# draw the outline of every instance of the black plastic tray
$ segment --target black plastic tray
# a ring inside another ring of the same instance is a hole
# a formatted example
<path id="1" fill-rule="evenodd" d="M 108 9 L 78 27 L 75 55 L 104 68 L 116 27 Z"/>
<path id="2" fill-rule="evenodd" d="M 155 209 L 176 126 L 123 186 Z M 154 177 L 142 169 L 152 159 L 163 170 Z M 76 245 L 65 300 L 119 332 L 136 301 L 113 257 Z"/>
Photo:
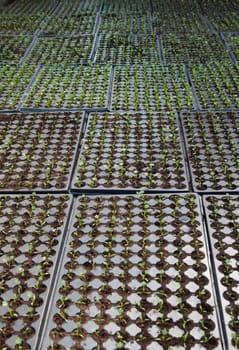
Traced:
<path id="1" fill-rule="evenodd" d="M 239 41 L 239 27 L 237 32 L 233 32 L 221 33 L 222 40 L 224 41 L 226 46 L 227 46 L 229 51 L 231 52 L 231 56 L 233 57 L 235 63 L 236 62 L 239 60 L 239 47 L 238 49 Z"/>
<path id="2" fill-rule="evenodd" d="M 37 64 L 77 64 L 81 63 L 82 64 L 87 63 L 91 61 L 94 49 L 95 41 L 94 35 L 85 35 L 79 36 L 75 37 L 58 37 L 38 38 L 35 42 L 31 50 L 26 58 L 26 62 L 29 62 Z"/>
<path id="3" fill-rule="evenodd" d="M 238 87 L 238 73 L 239 69 L 238 65 L 232 63 L 228 61 L 223 63 L 214 63 L 203 65 L 204 64 L 194 65 L 190 65 L 188 68 L 189 76 L 199 104 L 199 109 L 203 110 L 207 109 L 212 110 L 216 110 L 228 108 L 239 108 Z"/>
<path id="4" fill-rule="evenodd" d="M 153 34 L 152 21 L 151 14 L 147 9 L 143 15 L 123 13 L 117 14 L 118 13 L 107 14 L 103 14 L 100 16 L 99 29 L 99 33 L 106 34 L 111 33 L 117 33 L 122 35 L 129 34 Z"/>
<path id="5" fill-rule="evenodd" d="M 229 11 L 230 12 L 223 12 L 221 13 L 219 12 L 207 14 L 206 13 L 207 19 L 213 28 L 218 32 L 234 32 L 239 31 L 239 17 L 237 11 L 233 12 Z"/>
<path id="6" fill-rule="evenodd" d="M 226 2 L 223 0 L 218 0 L 216 1 L 204 1 L 206 2 L 201 1 L 200 5 L 202 13 L 209 16 L 211 15 L 216 16 L 219 14 L 225 15 L 226 14 L 231 14 L 238 11 L 238 4 L 235 2 L 230 1 Z M 223 19 L 224 21 L 224 16 Z"/>
<path id="7" fill-rule="evenodd" d="M 203 34 L 199 35 L 190 33 L 182 34 L 175 33 L 171 34 L 165 34 L 161 36 L 163 52 L 164 59 L 167 64 L 194 64 L 225 61 L 230 59 L 225 46 L 220 38 L 217 34 Z"/>
<path id="8" fill-rule="evenodd" d="M 117 14 L 124 15 L 135 14 L 140 15 L 144 15 L 146 11 L 150 10 L 151 12 L 151 1 L 149 0 L 136 0 L 138 1 L 130 0 L 124 0 L 118 1 L 104 0 L 104 5 L 102 10 L 102 14 L 107 15 L 113 15 L 111 14 L 119 15 Z"/>
<path id="9" fill-rule="evenodd" d="M 226 194 L 228 195 L 212 195 L 203 197 L 203 201 L 205 209 L 206 218 L 212 253 L 215 278 L 217 282 L 217 287 L 220 298 L 222 310 L 222 315 L 220 318 L 224 332 L 224 337 L 227 344 L 226 348 L 231 350 L 238 349 L 239 334 L 238 319 L 238 299 L 239 295 L 238 288 L 238 252 L 239 254 L 238 243 L 239 213 L 239 196 L 232 195 Z"/>
<path id="10" fill-rule="evenodd" d="M 181 114 L 186 142 L 187 153 L 193 181 L 193 187 L 196 192 L 239 192 L 239 165 L 238 161 L 239 155 L 238 149 L 239 139 L 239 113 L 234 111 L 223 112 L 186 112 Z"/>
<path id="11" fill-rule="evenodd" d="M 190 86 L 184 66 L 170 65 L 171 66 L 157 65 L 131 65 L 124 66 L 116 65 L 114 69 L 111 110 L 121 110 L 148 111 L 146 112 L 155 111 L 174 112 L 183 109 L 188 110 L 198 108 Z"/>
<path id="12" fill-rule="evenodd" d="M 11 110 L 15 111 L 20 109 L 21 101 L 23 97 L 26 93 L 33 78 L 37 71 L 38 67 L 29 65 L 22 65 L 24 66 L 14 65 L 5 64 L 0 66 L 0 79 L 1 83 L 0 88 L 0 112 L 5 111 L 11 111 Z"/>
<path id="13" fill-rule="evenodd" d="M 174 12 L 165 12 L 160 16 L 156 13 L 152 18 L 152 23 L 155 34 L 160 35 L 165 35 L 172 34 L 181 36 L 186 35 L 208 35 L 214 32 L 205 17 L 199 14 L 190 12 L 191 13 L 185 13 L 180 15 Z"/>
<path id="14" fill-rule="evenodd" d="M 66 246 L 62 260 L 61 269 L 49 311 L 46 331 L 42 338 L 41 349 L 57 348 L 61 346 L 65 348 L 76 347 L 85 350 L 92 350 L 99 346 L 107 350 L 112 350 L 118 347 L 148 349 L 176 347 L 191 349 L 198 347 L 206 350 L 209 343 L 211 349 L 221 349 L 218 330 L 205 241 L 198 200 L 196 194 L 149 195 L 141 194 L 137 196 L 85 196 L 77 198 Z"/>
<path id="15" fill-rule="evenodd" d="M 141 113 L 116 112 L 112 113 L 90 114 L 86 132 L 82 144 L 81 150 L 71 188 L 73 192 L 85 190 L 88 191 L 119 191 L 123 192 L 144 190 L 169 191 L 188 191 L 188 186 L 187 175 L 184 160 L 184 156 L 180 139 L 179 127 L 176 116 L 164 113 L 151 113 L 153 114 Z"/>
<path id="16" fill-rule="evenodd" d="M 105 65 L 53 65 L 49 66 L 43 66 L 37 75 L 35 80 L 32 85 L 28 94 L 23 102 L 21 107 L 24 109 L 28 108 L 36 110 L 50 109 L 91 110 L 106 110 L 109 104 L 112 73 L 112 67 Z"/>
<path id="17" fill-rule="evenodd" d="M 7 14 L 21 16 L 37 15 L 41 15 L 45 16 L 51 14 L 51 13 L 55 8 L 58 4 L 59 0 L 46 1 L 44 0 L 24 0 L 12 1 L 10 0 L 11 4 L 5 7 L 1 8 L 4 14 Z"/>
<path id="18" fill-rule="evenodd" d="M 66 16 L 70 17 L 71 16 L 75 16 L 83 14 L 94 14 L 100 12 L 101 8 L 102 8 L 103 2 L 102 0 L 90 0 L 78 1 L 64 0 L 60 0 L 58 5 L 53 13 L 53 15 L 58 17 L 62 16 Z"/>
<path id="19" fill-rule="evenodd" d="M 67 195 L 33 195 L 0 195 L 0 200 L 1 204 L 0 213 L 1 231 L 0 236 L 1 240 L 0 247 L 1 256 L 0 261 L 1 291 L 0 316 L 1 328 L 1 347 L 9 349 L 28 349 L 35 350 L 39 349 L 37 345 L 37 340 L 42 331 L 41 324 L 45 320 L 44 315 L 47 305 L 48 300 L 52 292 L 52 286 L 55 280 L 60 256 L 64 241 L 65 228 L 68 221 L 68 214 L 72 200 L 71 196 Z"/>
<path id="20" fill-rule="evenodd" d="M 57 17 L 53 16 L 48 17 L 42 27 L 39 35 L 45 37 L 52 36 L 66 35 L 71 36 L 77 36 L 85 34 L 90 35 L 95 33 L 97 28 L 99 17 L 97 14 L 87 14 L 81 13 L 79 14 L 73 15 L 69 17 L 64 15 L 58 16 Z"/>
<path id="21" fill-rule="evenodd" d="M 157 63 L 162 62 L 160 48 L 159 44 L 158 37 L 154 35 L 130 35 L 108 34 L 101 34 L 97 40 L 95 57 L 93 62 L 101 63 L 124 64 L 142 64 Z"/>
<path id="22" fill-rule="evenodd" d="M 24 16 L 16 15 L 12 14 L 0 13 L 0 23 L 1 21 L 0 35 L 20 35 L 18 36 L 27 35 L 34 35 L 43 18 L 41 15 L 32 15 Z"/>
<path id="23" fill-rule="evenodd" d="M 180 17 L 186 14 L 190 14 L 188 15 L 195 14 L 200 15 L 201 13 L 201 8 L 198 0 L 191 0 L 190 2 L 186 1 L 175 0 L 173 1 L 155 0 L 151 0 L 153 13 L 159 17 L 163 15 L 165 13 L 172 13 Z"/>
<path id="24" fill-rule="evenodd" d="M 78 151 L 82 128 L 84 124 L 84 115 L 81 111 L 80 113 L 54 113 L 10 114 L 0 114 L 0 129 L 1 137 L 0 158 L 1 162 L 0 185 L 0 193 L 19 192 L 29 192 L 67 191 L 69 187 L 70 183 L 76 155 Z"/>
<path id="25" fill-rule="evenodd" d="M 23 36 L 4 35 L 0 35 L 0 43 L 1 47 L 0 58 L 1 64 L 5 63 L 6 64 L 20 64 L 24 61 L 24 56 L 28 48 L 31 44 L 33 40 L 33 36 L 21 35 Z"/>

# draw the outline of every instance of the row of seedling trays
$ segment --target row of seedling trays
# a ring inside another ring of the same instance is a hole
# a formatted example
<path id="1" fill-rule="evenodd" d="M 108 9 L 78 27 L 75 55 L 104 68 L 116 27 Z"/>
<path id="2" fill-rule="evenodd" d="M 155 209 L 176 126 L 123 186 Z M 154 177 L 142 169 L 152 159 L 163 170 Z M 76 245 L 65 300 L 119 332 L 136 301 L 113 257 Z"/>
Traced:
<path id="1" fill-rule="evenodd" d="M 70 191 L 74 193 L 113 193 L 135 192 L 141 190 L 150 191 L 181 192 L 193 190 L 200 193 L 223 192 L 239 192 L 239 155 L 238 151 L 239 137 L 239 117 L 238 112 L 224 112 L 183 112 L 179 119 L 176 113 L 154 112 L 149 113 L 137 112 L 110 112 L 100 113 L 68 112 L 20 113 L 12 114 L 6 113 L 0 115 L 0 160 L 1 164 L 0 185 L 0 192 L 27 192 L 31 191 L 44 192 L 55 192 Z"/>
<path id="2" fill-rule="evenodd" d="M 131 15 L 120 17 L 115 14 L 104 15 L 83 13 L 75 14 L 69 16 L 61 15 L 58 17 L 53 16 L 46 17 L 44 21 L 39 15 L 25 16 L 1 14 L 0 16 L 1 20 L 1 26 L 0 33 L 3 35 L 23 35 L 27 34 L 30 35 L 35 33 L 36 35 L 42 37 L 61 36 L 67 36 L 92 35 L 98 32 L 103 33 L 116 32 L 124 34 L 154 34 L 151 14 L 148 11 L 147 14 L 139 17 L 137 16 Z M 156 19 L 155 21 L 155 27 L 157 24 Z"/>
<path id="3" fill-rule="evenodd" d="M 10 1 L 5 1 L 5 5 L 4 6 L 2 1 L 1 3 L 0 10 L 1 15 L 8 15 L 10 14 L 14 16 L 24 16 L 39 15 L 43 16 L 50 15 L 51 13 L 55 8 L 59 1 L 57 0 L 50 1 L 40 0 L 20 0 L 16 1 L 8 0 Z"/>
<path id="4" fill-rule="evenodd" d="M 0 66 L 1 85 L 0 90 L 0 110 L 4 111 L 11 110 L 47 110 L 51 109 L 72 110 L 93 110 L 102 111 L 106 110 L 163 111 L 199 110 L 210 109 L 224 109 L 239 108 L 238 87 L 238 80 L 239 64 L 219 63 L 204 65 L 190 65 L 186 67 L 182 65 L 128 65 L 124 66 L 120 65 L 113 66 L 109 65 L 59 65 L 55 64 L 42 66 L 26 64 L 22 66 L 18 66 L 5 64 Z"/>
<path id="5" fill-rule="evenodd" d="M 1 16 L 4 22 L 1 31 L 15 33 L 23 32 L 32 33 L 32 28 L 23 26 L 21 23 L 25 23 L 34 22 L 34 18 L 38 18 L 45 19 L 44 24 L 44 29 L 52 31 L 54 35 L 60 30 L 60 23 L 64 25 L 68 23 L 64 29 L 69 30 L 72 35 L 72 28 L 76 28 L 85 34 L 85 29 L 89 35 L 88 25 L 81 26 L 81 22 L 85 22 L 83 17 L 93 16 L 89 21 L 93 24 L 96 15 L 101 15 L 101 23 L 99 27 L 100 32 L 107 32 L 108 29 L 123 33 L 127 32 L 152 34 L 154 29 L 156 33 L 175 31 L 175 26 L 179 32 L 184 32 L 191 31 L 195 34 L 199 32 L 204 33 L 212 30 L 221 31 L 238 31 L 238 12 L 236 8 L 228 8 L 232 3 L 227 3 L 226 8 L 221 13 L 218 6 L 218 1 L 214 10 L 205 12 L 201 10 L 197 3 L 184 4 L 180 1 L 178 8 L 175 1 L 172 6 L 164 1 L 163 8 L 158 8 L 153 5 L 153 12 L 149 2 L 129 1 L 104 2 L 104 7 L 101 1 L 62 1 L 53 3 L 25 1 L 21 2 L 16 2 L 8 7 L 1 8 Z M 4 21 L 10 14 L 14 19 L 12 28 Z M 80 19 L 78 25 L 72 23 L 76 18 Z M 123 20 L 126 26 L 122 27 Z M 144 25 L 139 27 L 139 23 Z M 91 29 L 95 28 L 92 24 Z M 204 12 L 206 16 L 202 15 Z"/>
<path id="6" fill-rule="evenodd" d="M 93 0 L 83 1 L 59 0 L 61 1 L 49 2 L 45 2 L 40 1 L 39 3 L 35 2 L 28 1 L 20 2 L 16 2 L 8 6 L 1 8 L 2 12 L 7 14 L 10 13 L 21 15 L 34 13 L 40 10 L 47 12 L 50 10 L 53 15 L 57 17 L 64 16 L 68 17 L 76 15 L 85 14 L 94 14 L 100 12 L 106 15 L 109 14 L 119 14 L 117 13 L 126 14 L 124 13 L 142 15 L 149 10 L 151 13 L 151 4 L 150 0 L 145 1 L 145 0 L 138 1 L 136 2 L 132 0 L 130 1 L 97 1 Z"/>
<path id="7" fill-rule="evenodd" d="M 213 4 L 213 12 L 209 9 L 206 10 L 199 6 L 198 2 L 192 2 L 189 4 L 186 2 L 164 2 L 161 5 L 158 1 L 153 4 L 153 8 L 152 10 L 150 1 L 113 1 L 66 1 L 60 1 L 48 2 L 44 1 L 14 1 L 10 6 L 1 7 L 1 14 L 7 16 L 10 14 L 14 16 L 23 17 L 29 17 L 32 15 L 36 15 L 47 16 L 46 20 L 53 15 L 58 18 L 79 16 L 83 14 L 86 15 L 94 15 L 100 13 L 102 17 L 121 16 L 121 18 L 126 16 L 141 17 L 148 13 L 161 18 L 169 17 L 180 18 L 188 17 L 189 23 L 192 17 L 198 17 L 199 21 L 202 17 L 203 12 L 207 16 L 215 29 L 219 31 L 223 28 L 229 29 L 232 24 L 238 29 L 237 19 L 236 15 L 238 11 L 238 5 L 233 2 L 224 2 L 220 4 L 217 2 Z M 225 8 L 222 10 L 222 6 Z"/>
<path id="8" fill-rule="evenodd" d="M 1 7 L 1 12 L 5 14 L 11 13 L 17 15 L 28 15 L 39 12 L 44 12 L 48 14 L 53 14 L 56 16 L 69 16 L 78 15 L 82 13 L 89 13 L 93 14 L 99 12 L 105 15 L 118 14 L 124 15 L 125 13 L 130 14 L 144 15 L 148 11 L 161 15 L 165 13 L 172 13 L 178 15 L 178 16 L 193 13 L 200 15 L 202 13 L 207 14 L 212 14 L 216 15 L 221 13 L 236 12 L 238 11 L 238 5 L 236 2 L 222 1 L 212 1 L 208 2 L 196 1 L 191 1 L 190 4 L 186 1 L 176 1 L 172 2 L 153 0 L 154 1 L 146 0 L 148 1 L 142 0 L 135 2 L 134 0 L 128 1 L 124 0 L 124 1 L 99 0 L 77 1 L 68 0 L 52 1 L 34 1 L 27 0 L 23 1 L 13 1 L 10 5 Z"/>
<path id="9" fill-rule="evenodd" d="M 90 13 L 79 12 L 68 16 L 62 14 L 56 17 L 54 15 L 50 16 L 46 16 L 45 12 L 25 16 L 10 14 L 0 14 L 1 22 L 0 34 L 5 35 L 30 35 L 34 34 L 41 37 L 58 36 L 62 35 L 69 36 L 101 34 L 106 34 L 110 32 L 123 35 L 128 34 L 155 35 L 165 35 L 169 34 L 182 35 L 207 36 L 207 37 L 218 32 L 235 32 L 239 30 L 237 13 L 232 13 L 230 18 L 226 17 L 227 19 L 207 17 L 195 13 L 185 14 L 180 16 L 174 13 L 157 15 L 159 14 L 151 15 L 149 11 L 145 11 L 144 15 L 130 14 L 124 14 L 112 13 L 108 14 Z"/>
<path id="10" fill-rule="evenodd" d="M 221 33 L 221 36 L 225 44 L 232 54 L 233 59 L 235 62 L 238 61 L 239 57 L 239 31 L 235 32 L 227 32 Z"/>
<path id="11" fill-rule="evenodd" d="M 238 252 L 239 197 L 231 195 L 212 195 L 200 197 L 195 194 L 169 194 L 147 195 L 142 192 L 135 195 L 81 196 L 74 199 L 69 195 L 53 195 L 25 194 L 0 196 L 0 217 L 1 221 L 0 244 L 0 285 L 1 289 L 0 308 L 0 336 L 2 349 L 13 350 L 80 349 L 87 350 L 145 349 L 149 350 L 180 349 L 238 349 Z M 202 213 L 204 207 L 208 232 L 206 233 Z"/>
<path id="12" fill-rule="evenodd" d="M 158 14 L 165 13 L 174 13 L 178 15 L 178 16 L 192 13 L 208 15 L 215 17 L 220 15 L 223 16 L 224 14 L 229 15 L 232 13 L 238 13 L 239 6 L 238 1 L 233 1 L 226 0 L 228 1 L 220 0 L 194 0 L 189 2 L 184 0 L 183 1 L 179 0 L 170 1 L 158 0 L 152 0 L 152 6 L 153 12 L 160 13 Z"/>
<path id="13" fill-rule="evenodd" d="M 228 61 L 233 61 L 233 57 L 237 56 L 237 49 L 238 35 L 230 38 L 234 40 L 234 44 L 229 49 L 218 34 L 199 35 L 187 33 L 179 35 L 169 33 L 161 36 L 153 35 L 123 35 L 115 34 L 83 35 L 78 35 L 71 37 L 62 35 L 54 37 L 36 37 L 25 35 L 18 36 L 8 35 L 1 35 L 0 39 L 2 48 L 0 58 L 2 63 L 10 63 L 21 64 L 25 63 L 48 64 L 60 63 L 67 64 L 93 63 L 132 64 L 153 64 L 158 63 L 173 64 L 195 64 Z"/>
<path id="14" fill-rule="evenodd" d="M 35 0 L 22 0 L 18 1 L 11 1 L 11 3 L 0 7 L 1 14 L 6 15 L 11 14 L 17 16 L 29 16 L 33 14 L 43 14 L 49 16 L 53 15 L 58 16 L 71 16 L 83 14 L 94 14 L 100 12 L 102 8 L 103 4 L 103 0 L 89 0 L 85 1 L 59 0 L 48 1 L 40 0 L 39 1 Z"/>
<path id="15" fill-rule="evenodd" d="M 0 14 L 1 22 L 1 34 L 12 34 L 16 35 L 25 34 L 36 34 L 42 36 L 55 36 L 64 35 L 73 36 L 82 34 L 87 35 L 98 33 L 105 34 L 110 32 L 122 34 L 143 34 L 145 35 L 174 33 L 179 34 L 192 33 L 200 35 L 208 35 L 215 31 L 206 18 L 200 15 L 196 14 L 181 16 L 173 14 L 166 14 L 162 16 L 152 15 L 148 10 L 143 15 L 123 14 L 112 13 L 108 14 L 90 13 L 91 14 L 82 12 L 78 14 L 76 13 L 70 16 L 67 16 L 62 14 L 56 17 L 54 15 L 43 17 L 43 13 L 40 15 L 34 14 L 27 16 L 23 16 L 11 14 Z M 237 28 L 235 23 L 233 27 Z M 11 23 L 9 21 L 11 15 Z M 37 33 L 35 31 L 39 29 Z"/>

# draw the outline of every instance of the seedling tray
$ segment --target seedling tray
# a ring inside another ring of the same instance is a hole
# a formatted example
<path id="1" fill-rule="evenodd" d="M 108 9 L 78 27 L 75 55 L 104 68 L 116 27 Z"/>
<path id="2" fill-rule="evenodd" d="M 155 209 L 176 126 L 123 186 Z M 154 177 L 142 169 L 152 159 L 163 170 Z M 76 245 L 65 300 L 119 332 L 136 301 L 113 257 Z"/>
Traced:
<path id="1" fill-rule="evenodd" d="M 119 66 L 119 65 L 115 67 L 113 85 L 111 110 L 117 110 L 154 111 L 172 111 L 184 109 L 192 109 L 195 104 L 190 86 L 186 76 L 185 67 L 173 65 L 168 66 L 158 65 L 151 65 Z"/>
<path id="2" fill-rule="evenodd" d="M 176 0 L 172 1 L 156 0 L 151 0 L 153 12 L 155 14 L 159 17 L 166 13 L 174 13 L 179 16 L 187 14 L 195 14 L 193 13 L 200 15 L 201 10 L 199 2 L 197 0 L 193 0 L 189 2 L 187 1 Z"/>
<path id="3" fill-rule="evenodd" d="M 238 147 L 239 141 L 239 113 L 230 111 L 232 112 L 187 112 L 182 114 L 184 131 L 186 138 L 186 145 L 192 176 L 194 190 L 198 192 L 235 192 L 239 191 L 239 151 Z"/>
<path id="4" fill-rule="evenodd" d="M 127 15 L 131 14 L 144 15 L 150 8 L 151 10 L 151 5 L 150 0 L 136 0 L 138 1 L 130 0 L 124 0 L 118 1 L 104 0 L 104 4 L 102 12 L 102 14 L 118 14 Z"/>
<path id="5" fill-rule="evenodd" d="M 237 12 L 233 12 L 229 11 L 221 13 L 219 12 L 211 14 L 208 14 L 207 17 L 209 21 L 215 30 L 219 32 L 234 32 L 239 31 L 239 16 Z"/>
<path id="6" fill-rule="evenodd" d="M 25 65 L 21 66 L 5 64 L 6 65 L 0 65 L 0 82 L 1 80 L 0 88 L 0 111 L 12 110 L 16 110 L 20 108 L 20 103 L 23 97 L 27 90 L 32 78 L 36 72 L 37 67 L 32 65 Z"/>
<path id="7" fill-rule="evenodd" d="M 0 133 L 1 137 L 0 144 L 0 161 L 1 165 L 0 182 L 0 192 L 35 191 L 62 191 L 68 189 L 75 158 L 81 135 L 81 128 L 83 121 L 83 113 L 58 113 L 52 114 L 48 113 L 42 114 L 37 114 L 12 114 L 8 115 L 4 114 L 0 115 Z"/>
<path id="8" fill-rule="evenodd" d="M 215 17 L 218 14 L 229 14 L 233 12 L 237 12 L 238 10 L 238 3 L 236 2 L 229 1 L 225 2 L 224 0 L 212 0 L 214 1 L 206 0 L 208 1 L 204 1 L 204 4 L 201 0 L 201 10 L 204 14 L 208 15 L 212 15 L 212 13 Z"/>
<path id="9" fill-rule="evenodd" d="M 59 17 L 51 16 L 42 27 L 41 32 L 41 36 L 56 36 L 60 35 L 77 36 L 81 34 L 94 34 L 96 29 L 96 25 L 98 17 L 96 14 L 93 15 L 80 14 L 68 17 L 63 15 Z"/>
<path id="10" fill-rule="evenodd" d="M 42 67 L 30 89 L 29 93 L 22 105 L 24 109 L 46 110 L 59 108 L 62 109 L 107 110 L 109 103 L 109 94 L 111 83 L 111 66 L 89 65 L 90 66 L 80 65 L 59 65 L 61 66 L 54 65 Z"/>
<path id="11" fill-rule="evenodd" d="M 161 34 L 166 35 L 171 34 L 184 36 L 182 35 L 203 35 L 207 34 L 208 36 L 211 32 L 211 29 L 204 17 L 198 14 L 193 13 L 189 13 L 179 14 L 174 12 L 172 13 L 167 12 L 160 15 L 156 14 L 153 16 L 152 25 L 153 23 L 154 32 L 157 34 Z"/>
<path id="12" fill-rule="evenodd" d="M 99 36 L 96 48 L 95 58 L 95 62 L 102 63 L 125 64 L 130 64 L 157 63 L 161 61 L 161 57 L 159 44 L 157 36 L 149 35 L 127 35 L 109 34 L 105 35 L 103 34 Z"/>
<path id="13" fill-rule="evenodd" d="M 38 15 L 44 16 L 51 12 L 59 1 L 57 0 L 48 1 L 44 0 L 19 0 L 13 2 L 9 5 L 5 7 L 3 11 L 4 13 L 5 14 L 21 16 Z"/>
<path id="14" fill-rule="evenodd" d="M 199 105 L 199 109 L 207 109 L 212 110 L 212 109 L 239 108 L 238 86 L 239 82 L 238 71 L 239 73 L 239 65 L 228 62 L 212 64 L 203 65 L 201 64 L 196 66 L 190 65 L 189 70 L 190 77 Z"/>
<path id="15" fill-rule="evenodd" d="M 237 33 L 223 33 L 222 36 L 226 43 L 230 51 L 232 51 L 232 55 L 233 55 L 235 61 L 238 61 L 239 59 L 239 28 Z"/>
<path id="16" fill-rule="evenodd" d="M 89 14 L 95 14 L 99 12 L 101 10 L 102 6 L 102 1 L 100 0 L 86 0 L 88 1 L 82 0 L 76 0 L 78 1 L 70 0 L 60 0 L 58 5 L 53 14 L 56 18 L 57 17 L 63 16 L 68 17 L 76 15 Z"/>
<path id="17" fill-rule="evenodd" d="M 96 191 L 100 190 L 107 191 L 117 190 L 121 191 L 144 190 L 184 191 L 188 190 L 187 179 L 182 149 L 179 134 L 179 128 L 176 117 L 173 115 L 156 113 L 152 114 L 136 113 L 122 113 L 90 114 L 87 128 L 73 181 L 72 191 L 92 190 Z"/>
<path id="18" fill-rule="evenodd" d="M 124 14 L 114 14 L 116 13 L 102 15 L 100 18 L 99 32 L 105 34 L 111 33 L 126 34 L 152 34 L 152 23 L 151 14 L 147 11 L 146 14 L 141 16 L 135 15 L 129 15 L 128 13 Z"/>
<path id="19" fill-rule="evenodd" d="M 207 253 L 197 196 L 193 194 L 152 195 L 141 194 L 137 196 L 85 196 L 77 198 L 70 231 L 55 292 L 55 296 L 51 304 L 42 349 L 73 349 L 92 350 L 98 347 L 106 350 L 125 349 L 196 349 L 221 349 L 214 305 L 213 294 L 208 266 Z"/>
<path id="20" fill-rule="evenodd" d="M 33 37 L 31 36 L 16 36 L 4 35 L 0 35 L 0 60 L 1 64 L 5 63 L 9 64 L 13 63 L 17 64 L 21 63 L 27 50 L 33 39 Z"/>
<path id="21" fill-rule="evenodd" d="M 37 15 L 29 16 L 21 16 L 6 14 L 2 14 L 1 12 L 0 17 L 0 24 L 1 22 L 0 34 L 9 35 L 19 35 L 34 34 L 38 27 L 40 23 L 42 18 L 41 17 Z"/>
<path id="22" fill-rule="evenodd" d="M 181 35 L 167 34 L 162 36 L 163 55 L 167 64 L 175 63 L 177 64 L 204 63 L 229 60 L 229 56 L 223 44 L 218 35 L 214 34 L 210 35 L 200 35 L 200 36 L 193 34 Z"/>
<path id="23" fill-rule="evenodd" d="M 27 58 L 27 62 L 42 64 L 69 64 L 86 63 L 90 61 L 93 53 L 94 39 L 94 35 L 83 35 L 85 36 L 72 37 L 42 38 L 38 38 L 35 43 L 32 49 Z"/>
<path id="24" fill-rule="evenodd" d="M 238 300 L 239 296 L 238 287 L 238 261 L 239 251 L 238 247 L 239 217 L 239 196 L 228 195 L 215 195 L 205 196 L 203 200 L 205 208 L 208 228 L 213 255 L 215 272 L 215 277 L 217 281 L 223 313 L 223 317 L 220 318 L 224 328 L 224 336 L 227 341 L 227 349 L 233 350 L 239 348 L 239 319 Z"/>
<path id="25" fill-rule="evenodd" d="M 0 220 L 1 224 L 0 241 L 0 284 L 1 288 L 0 311 L 0 322 L 1 326 L 0 335 L 2 349 L 15 349 L 38 350 L 37 344 L 38 332 L 41 334 L 40 322 L 44 320 L 44 311 L 46 307 L 48 299 L 51 294 L 52 289 L 51 287 L 55 279 L 55 275 L 64 238 L 64 233 L 71 201 L 71 197 L 67 195 L 60 196 L 54 195 L 8 195 L 0 196 Z"/>

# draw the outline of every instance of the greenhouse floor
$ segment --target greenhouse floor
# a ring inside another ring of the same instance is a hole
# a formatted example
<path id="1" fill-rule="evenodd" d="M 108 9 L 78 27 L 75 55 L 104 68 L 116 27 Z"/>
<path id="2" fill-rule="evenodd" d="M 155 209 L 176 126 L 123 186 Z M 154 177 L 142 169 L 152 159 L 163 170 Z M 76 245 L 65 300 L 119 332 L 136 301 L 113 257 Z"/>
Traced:
<path id="1" fill-rule="evenodd" d="M 0 7 L 0 314 L 0 350 L 222 350 L 239 349 L 239 47 L 239 1 L 179 0 L 168 1 L 162 0 L 16 0 Z"/>

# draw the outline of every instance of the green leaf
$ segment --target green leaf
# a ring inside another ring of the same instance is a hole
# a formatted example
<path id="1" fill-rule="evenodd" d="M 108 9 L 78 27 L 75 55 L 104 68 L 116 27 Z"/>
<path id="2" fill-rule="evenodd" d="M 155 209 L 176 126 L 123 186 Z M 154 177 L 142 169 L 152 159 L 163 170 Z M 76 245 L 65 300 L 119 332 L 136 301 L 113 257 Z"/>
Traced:
<path id="1" fill-rule="evenodd" d="M 17 345 L 21 345 L 23 342 L 22 338 L 18 337 L 17 336 L 16 343 Z"/>

